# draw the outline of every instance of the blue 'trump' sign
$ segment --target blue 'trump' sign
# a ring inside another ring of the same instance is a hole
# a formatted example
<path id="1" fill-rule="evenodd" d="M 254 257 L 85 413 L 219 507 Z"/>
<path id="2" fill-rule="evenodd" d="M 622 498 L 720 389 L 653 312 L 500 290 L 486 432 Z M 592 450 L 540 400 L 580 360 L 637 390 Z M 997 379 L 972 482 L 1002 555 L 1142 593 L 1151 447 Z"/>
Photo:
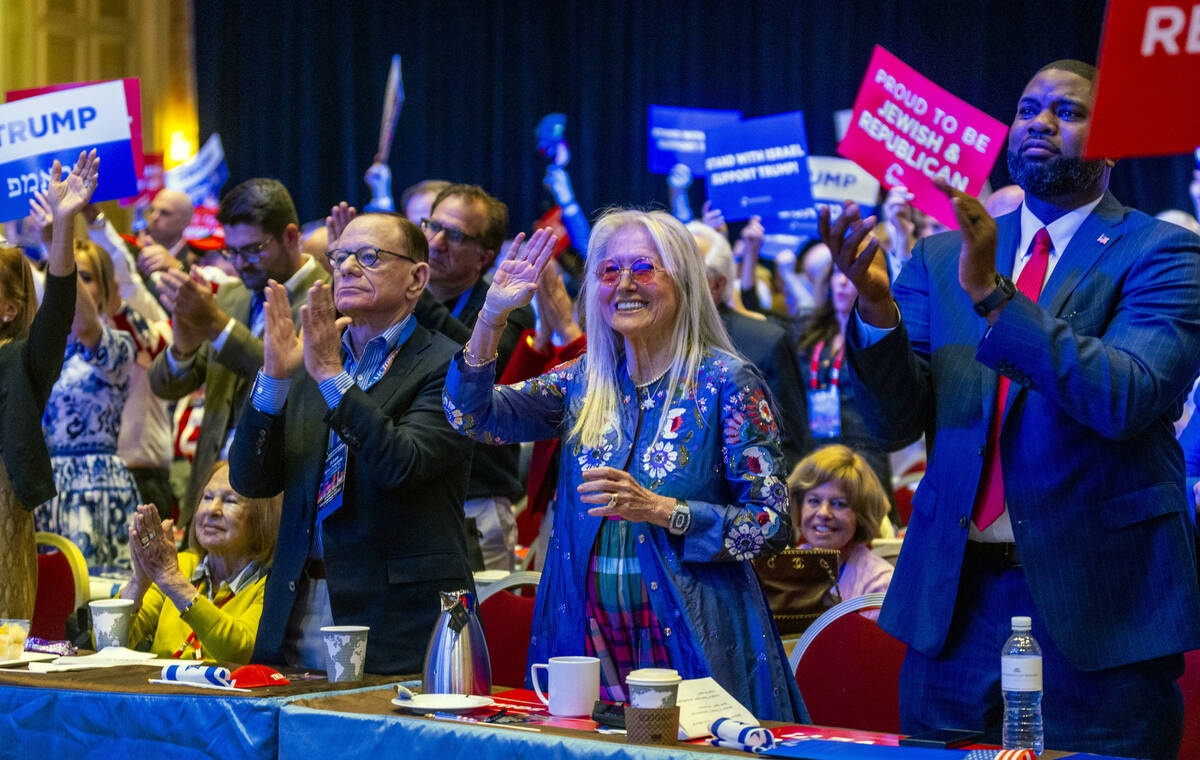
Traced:
<path id="1" fill-rule="evenodd" d="M 794 112 L 748 120 L 736 124 L 710 129 L 707 134 L 707 152 L 705 163 L 708 197 L 713 207 L 721 210 L 728 221 L 744 220 L 753 215 L 774 216 L 781 211 L 812 206 L 812 196 L 809 175 L 807 143 L 802 112 Z"/>
<path id="2" fill-rule="evenodd" d="M 66 167 L 73 166 L 81 150 L 96 149 L 101 160 L 99 183 L 92 199 L 98 201 L 133 196 L 138 193 L 132 153 L 129 118 L 123 82 L 119 80 L 45 94 L 0 105 L 0 220 L 16 219 L 27 215 L 34 191 L 47 189 L 52 162 L 57 159 Z"/>
<path id="3" fill-rule="evenodd" d="M 716 110 L 650 105 L 648 119 L 648 171 L 653 174 L 668 174 L 675 164 L 683 163 L 691 169 L 693 176 L 703 176 L 707 129 L 740 121 L 742 112 L 734 110 Z"/>

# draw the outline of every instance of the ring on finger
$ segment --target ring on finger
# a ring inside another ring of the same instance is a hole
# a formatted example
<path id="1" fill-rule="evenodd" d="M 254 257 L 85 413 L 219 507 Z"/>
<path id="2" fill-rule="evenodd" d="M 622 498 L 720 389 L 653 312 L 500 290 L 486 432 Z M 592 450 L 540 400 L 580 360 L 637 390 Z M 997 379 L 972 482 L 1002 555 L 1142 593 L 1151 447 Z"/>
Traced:
<path id="1" fill-rule="evenodd" d="M 154 531 L 150 531 L 147 535 L 147 539 L 150 540 L 154 539 L 156 537 L 156 533 Z"/>
<path id="2" fill-rule="evenodd" d="M 610 509 L 615 508 L 617 501 L 617 493 L 612 493 L 609 500 L 605 506 Z"/>
<path id="3" fill-rule="evenodd" d="M 143 547 L 148 547 L 150 543 L 150 539 L 144 536 L 140 538 L 140 542 Z"/>

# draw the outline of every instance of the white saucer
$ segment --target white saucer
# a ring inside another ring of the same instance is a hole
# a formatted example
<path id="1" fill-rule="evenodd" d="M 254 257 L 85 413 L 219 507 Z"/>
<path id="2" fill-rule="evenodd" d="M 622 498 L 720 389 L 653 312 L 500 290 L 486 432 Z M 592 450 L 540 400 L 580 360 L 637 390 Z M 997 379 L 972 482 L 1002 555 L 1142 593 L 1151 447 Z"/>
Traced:
<path id="1" fill-rule="evenodd" d="M 447 694 L 419 694 L 410 699 L 403 699 L 397 698 L 390 700 L 393 705 L 412 711 L 421 712 L 464 712 L 492 705 L 494 701 L 489 697 L 477 695 Z"/>

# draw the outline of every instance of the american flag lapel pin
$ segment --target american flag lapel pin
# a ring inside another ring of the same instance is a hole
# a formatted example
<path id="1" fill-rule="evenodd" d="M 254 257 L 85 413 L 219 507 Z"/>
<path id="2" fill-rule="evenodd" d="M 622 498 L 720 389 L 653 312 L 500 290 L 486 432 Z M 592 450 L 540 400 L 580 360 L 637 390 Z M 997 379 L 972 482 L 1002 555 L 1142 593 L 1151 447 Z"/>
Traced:
<path id="1" fill-rule="evenodd" d="M 1097 240 L 1102 246 L 1108 243 L 1110 239 L 1107 234 L 1101 234 Z"/>

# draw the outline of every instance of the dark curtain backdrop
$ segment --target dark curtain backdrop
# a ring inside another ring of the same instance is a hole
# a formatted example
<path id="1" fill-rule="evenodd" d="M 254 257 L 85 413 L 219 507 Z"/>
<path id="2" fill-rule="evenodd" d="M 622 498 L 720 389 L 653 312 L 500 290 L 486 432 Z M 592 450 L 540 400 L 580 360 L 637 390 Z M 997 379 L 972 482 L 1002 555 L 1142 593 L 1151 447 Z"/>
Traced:
<path id="1" fill-rule="evenodd" d="M 741 109 L 747 117 L 803 110 L 811 153 L 834 154 L 833 110 L 851 107 L 874 44 L 881 44 L 945 88 L 1008 124 L 1023 86 L 1041 64 L 1067 56 L 1095 62 L 1103 14 L 1101 0 L 1013 1 L 960 0 L 893 2 L 770 0 L 611 0 L 599 2 L 307 0 L 196 0 L 194 9 L 201 139 L 221 133 L 233 184 L 251 176 L 276 176 L 290 188 L 302 219 L 317 218 L 343 198 L 361 206 L 370 196 L 361 178 L 376 149 L 384 85 L 391 54 L 401 53 L 406 96 L 390 160 L 395 198 L 410 184 L 429 177 L 477 183 L 510 204 L 512 235 L 549 207 L 532 131 L 541 116 L 552 111 L 565 112 L 572 159 L 569 168 L 578 199 L 591 216 L 604 205 L 666 202 L 665 178 L 646 173 L 646 117 L 649 104 Z M 1113 190 L 1121 200 L 1152 213 L 1171 207 L 1189 209 L 1190 156 L 1123 161 L 1113 173 Z M 992 172 L 992 185 L 1008 184 L 1003 157 Z M 697 211 L 704 195 L 700 181 L 691 194 Z"/>

